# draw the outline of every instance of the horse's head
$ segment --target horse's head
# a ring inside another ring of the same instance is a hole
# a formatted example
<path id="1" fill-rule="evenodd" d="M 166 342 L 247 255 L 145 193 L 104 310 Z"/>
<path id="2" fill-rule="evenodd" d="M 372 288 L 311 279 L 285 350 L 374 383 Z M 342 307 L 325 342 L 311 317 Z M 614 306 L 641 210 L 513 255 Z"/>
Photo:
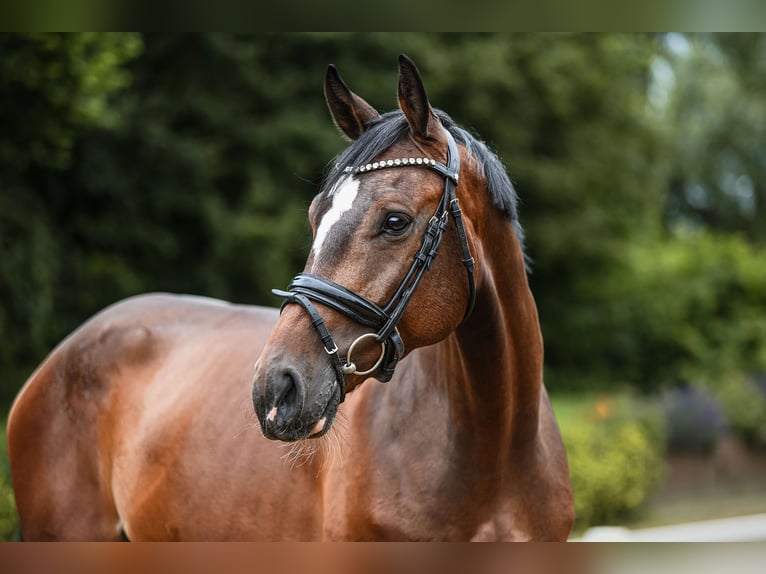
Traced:
<path id="1" fill-rule="evenodd" d="M 462 218 L 458 198 L 470 212 L 471 197 L 467 190 L 478 182 L 475 162 L 461 161 L 461 150 L 429 103 L 417 68 L 405 55 L 400 57 L 398 92 L 400 110 L 382 115 L 347 87 L 332 65 L 328 70 L 325 83 L 325 97 L 336 126 L 353 142 L 340 156 L 308 212 L 314 239 L 304 272 L 295 277 L 287 291 L 277 291 L 287 302 L 258 362 L 253 387 L 253 402 L 264 433 L 268 438 L 291 440 L 321 436 L 330 428 L 342 398 L 369 377 L 389 381 L 398 360 L 413 349 L 438 342 L 457 328 L 472 306 L 474 294 L 472 224 Z"/>

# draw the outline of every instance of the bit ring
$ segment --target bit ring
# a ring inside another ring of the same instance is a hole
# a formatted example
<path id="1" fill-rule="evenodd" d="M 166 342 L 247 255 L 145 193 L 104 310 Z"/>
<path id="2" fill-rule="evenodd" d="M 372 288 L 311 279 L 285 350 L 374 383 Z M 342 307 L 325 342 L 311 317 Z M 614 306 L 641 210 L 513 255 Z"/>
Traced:
<path id="1" fill-rule="evenodd" d="M 377 339 L 377 333 L 367 333 L 362 335 L 352 342 L 347 352 L 345 364 L 341 367 L 344 374 L 348 374 L 364 376 L 372 373 L 379 367 L 383 360 L 385 353 L 385 346 L 384 342 L 380 342 L 381 352 L 379 357 L 372 367 L 364 371 L 359 371 L 356 366 L 351 360 L 352 353 L 358 343 L 361 341 L 371 337 Z"/>

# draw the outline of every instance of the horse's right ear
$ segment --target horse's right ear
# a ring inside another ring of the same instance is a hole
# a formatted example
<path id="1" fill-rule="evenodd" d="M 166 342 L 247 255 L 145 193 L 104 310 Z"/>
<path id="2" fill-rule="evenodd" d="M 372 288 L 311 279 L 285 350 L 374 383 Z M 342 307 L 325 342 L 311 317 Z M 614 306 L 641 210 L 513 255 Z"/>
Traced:
<path id="1" fill-rule="evenodd" d="M 354 140 L 367 130 L 370 124 L 380 118 L 380 114 L 368 103 L 350 90 L 341 78 L 335 66 L 329 65 L 326 75 L 324 89 L 326 101 L 334 122 L 343 134 L 350 140 Z"/>

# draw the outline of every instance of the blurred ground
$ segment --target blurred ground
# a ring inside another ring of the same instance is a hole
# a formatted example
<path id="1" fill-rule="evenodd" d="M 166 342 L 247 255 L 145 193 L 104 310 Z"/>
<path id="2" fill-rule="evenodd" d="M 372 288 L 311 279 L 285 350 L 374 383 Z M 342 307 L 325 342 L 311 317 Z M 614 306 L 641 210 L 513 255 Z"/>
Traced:
<path id="1" fill-rule="evenodd" d="M 660 491 L 648 499 L 637 518 L 626 522 L 626 526 L 638 528 L 766 512 L 766 451 L 756 451 L 749 449 L 734 437 L 724 437 L 711 455 L 671 455 L 667 457 L 666 478 Z"/>

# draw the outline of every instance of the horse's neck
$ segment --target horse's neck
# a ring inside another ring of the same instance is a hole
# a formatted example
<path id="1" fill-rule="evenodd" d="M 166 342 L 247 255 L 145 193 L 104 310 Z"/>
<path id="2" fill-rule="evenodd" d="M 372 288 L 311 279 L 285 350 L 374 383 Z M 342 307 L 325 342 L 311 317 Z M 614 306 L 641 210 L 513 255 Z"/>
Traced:
<path id="1" fill-rule="evenodd" d="M 528 287 L 521 248 L 511 224 L 503 219 L 492 227 L 494 236 L 487 239 L 477 255 L 479 274 L 476 305 L 470 318 L 444 341 L 415 353 L 407 363 L 406 381 L 372 388 L 373 410 L 382 421 L 417 419 L 428 426 L 429 437 L 426 446 L 416 432 L 397 434 L 397 440 L 412 441 L 422 448 L 440 451 L 457 465 L 469 464 L 480 474 L 502 463 L 515 446 L 532 444 L 537 431 L 542 377 L 542 342 L 535 304 Z"/>
<path id="2" fill-rule="evenodd" d="M 497 213 L 498 222 L 486 228 L 493 236 L 484 238 L 481 250 L 477 255 L 480 267 L 479 291 L 473 315 L 442 345 L 452 353 L 444 359 L 451 363 L 451 375 L 447 378 L 452 416 L 470 424 L 472 437 L 500 455 L 508 452 L 515 445 L 530 444 L 537 431 L 542 378 L 543 348 L 536 306 L 528 285 L 523 254 L 513 226 Z"/>
<path id="3" fill-rule="evenodd" d="M 526 282 L 523 257 L 511 225 L 501 220 L 487 226 L 495 230 L 475 255 L 479 262 L 476 305 L 470 318 L 443 342 L 417 350 L 401 363 L 394 380 L 387 384 L 365 383 L 346 405 L 348 435 L 344 441 L 353 446 L 354 464 L 337 470 L 344 478 L 335 475 L 325 483 L 331 491 L 340 485 L 344 494 L 333 501 L 332 519 L 361 529 L 369 518 L 382 529 L 391 528 L 394 536 L 444 536 L 445 528 L 458 538 L 476 534 L 472 531 L 500 509 L 501 493 L 512 487 L 524 496 L 530 489 L 519 482 L 514 472 L 533 473 L 541 389 L 542 345 L 535 305 Z M 400 513 L 406 507 L 416 518 L 406 521 Z M 350 501 L 365 507 L 359 511 Z"/>

